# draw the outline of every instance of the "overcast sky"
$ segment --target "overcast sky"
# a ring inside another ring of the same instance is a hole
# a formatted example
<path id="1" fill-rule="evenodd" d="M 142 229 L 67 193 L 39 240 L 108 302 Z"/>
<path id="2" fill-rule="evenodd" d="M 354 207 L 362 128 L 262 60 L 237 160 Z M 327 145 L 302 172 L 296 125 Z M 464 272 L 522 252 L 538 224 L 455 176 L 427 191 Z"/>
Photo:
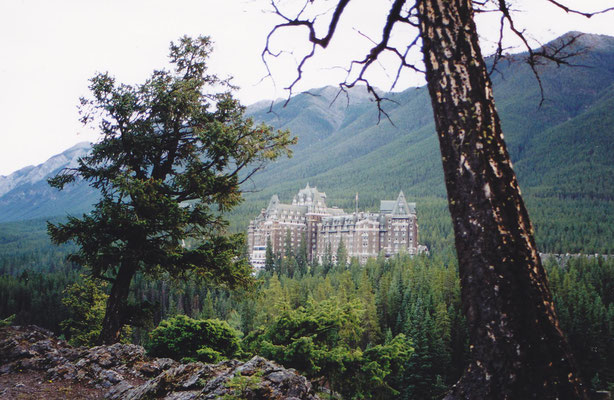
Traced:
<path id="1" fill-rule="evenodd" d="M 236 94 L 246 106 L 260 100 L 286 96 L 283 87 L 295 77 L 294 61 L 306 48 L 302 31 L 277 35 L 275 47 L 294 51 L 282 60 L 272 60 L 274 83 L 269 79 L 259 82 L 267 74 L 260 57 L 266 36 L 277 20 L 267 9 L 269 0 L 0 0 L 0 175 L 7 175 L 27 165 L 35 165 L 79 142 L 96 140 L 96 133 L 83 128 L 78 122 L 77 105 L 79 96 L 87 95 L 88 79 L 98 71 L 110 71 L 120 82 L 135 83 L 143 81 L 153 69 L 165 66 L 169 43 L 183 35 L 210 35 L 215 44 L 211 62 L 211 70 L 222 76 L 234 76 L 234 83 L 242 87 Z M 390 0 L 352 0 L 346 18 L 338 29 L 347 33 L 331 43 L 331 48 L 310 62 L 298 91 L 338 83 L 345 74 L 337 66 L 344 66 L 351 57 L 359 57 L 370 44 L 365 36 L 376 38 Z M 586 19 L 576 16 L 570 16 L 541 0 L 516 0 L 518 25 L 528 30 L 536 41 L 546 42 L 570 30 L 614 35 L 614 14 Z M 397 70 L 384 59 L 373 76 L 374 83 L 383 89 L 390 89 L 389 77 Z M 496 20 L 486 15 L 478 21 L 484 48 L 489 46 L 488 40 L 496 34 Z M 569 5 L 579 3 L 589 11 L 612 5 L 613 0 L 589 0 L 580 2 L 568 0 Z M 396 90 L 422 84 L 422 77 L 405 73 Z M 293 0 L 282 0 L 283 5 Z"/>

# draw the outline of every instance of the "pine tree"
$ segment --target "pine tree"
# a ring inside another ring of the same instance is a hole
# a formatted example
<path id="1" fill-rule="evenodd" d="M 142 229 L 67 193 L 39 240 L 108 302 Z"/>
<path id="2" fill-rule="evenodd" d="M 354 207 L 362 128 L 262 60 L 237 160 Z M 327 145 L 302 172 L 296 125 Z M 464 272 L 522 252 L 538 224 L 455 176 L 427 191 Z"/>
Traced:
<path id="1" fill-rule="evenodd" d="M 295 255 L 296 263 L 296 272 L 301 276 L 305 275 L 308 271 L 308 259 L 307 242 L 304 232 L 301 236 L 300 243 Z"/>
<path id="2" fill-rule="evenodd" d="M 284 245 L 284 254 L 282 260 L 282 275 L 292 277 L 294 274 L 296 266 L 296 262 L 294 256 L 291 233 L 290 230 L 286 230 L 286 233 Z"/>
<path id="3" fill-rule="evenodd" d="M 325 252 L 322 263 L 322 270 L 324 275 L 326 275 L 331 271 L 334 266 L 332 259 L 332 255 L 331 244 L 332 243 L 328 242 L 325 249 Z"/>
<path id="4" fill-rule="evenodd" d="M 275 269 L 275 255 L 274 255 L 271 241 L 270 237 L 267 237 L 266 247 L 265 260 L 265 268 L 264 266 L 265 271 L 269 273 L 273 273 Z"/>
<path id="5" fill-rule="evenodd" d="M 208 290 L 205 299 L 204 298 L 202 309 L 199 315 L 200 320 L 201 319 L 212 319 L 217 317 L 215 311 L 214 305 L 214 301 L 210 290 Z"/>
<path id="6" fill-rule="evenodd" d="M 62 303 L 69 311 L 70 317 L 63 321 L 60 324 L 67 337 L 70 344 L 74 346 L 94 346 L 102 327 L 102 322 L 104 315 L 104 306 L 108 296 L 104 293 L 105 283 L 84 276 L 83 282 L 74 284 L 65 289 L 63 293 Z"/>
<path id="7" fill-rule="evenodd" d="M 343 270 L 347 269 L 348 255 L 344 240 L 342 239 L 341 239 L 338 246 L 336 256 L 337 264 L 336 266 L 338 270 Z"/>
<path id="8" fill-rule="evenodd" d="M 268 161 L 288 153 L 287 146 L 292 143 L 288 132 L 274 131 L 266 125 L 255 126 L 252 120 L 244 118 L 244 108 L 227 92 L 217 93 L 213 90 L 231 90 L 229 83 L 207 73 L 207 60 L 212 44 L 207 37 L 192 38 L 184 37 L 176 44 L 171 44 L 170 59 L 175 71 L 156 70 L 145 83 L 138 85 L 118 84 L 108 73 L 98 74 L 90 81 L 91 98 L 81 99 L 82 121 L 87 124 L 97 124 L 102 136 L 89 155 L 79 159 L 77 167 L 64 170 L 48 182 L 59 190 L 80 177 L 100 192 L 101 198 L 92 211 L 80 218 L 68 217 L 68 222 L 48 225 L 49 234 L 56 245 L 72 241 L 79 247 L 70 259 L 91 269 L 92 276 L 112 282 L 99 342 L 109 344 L 119 340 L 122 327 L 130 317 L 127 301 L 132 280 L 138 272 L 158 276 L 165 271 L 176 277 L 193 273 L 207 279 L 233 286 L 241 286 L 251 281 L 251 268 L 243 255 L 243 235 L 225 236 L 226 221 L 220 213 L 231 209 L 241 201 L 240 185 Z M 193 246 L 183 246 L 190 239 L 199 244 Z"/>

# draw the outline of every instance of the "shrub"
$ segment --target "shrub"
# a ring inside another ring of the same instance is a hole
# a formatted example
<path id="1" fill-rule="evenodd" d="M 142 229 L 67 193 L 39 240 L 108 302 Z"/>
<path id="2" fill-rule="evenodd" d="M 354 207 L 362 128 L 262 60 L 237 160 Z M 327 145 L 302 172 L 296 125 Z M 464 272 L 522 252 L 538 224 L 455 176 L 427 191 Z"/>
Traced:
<path id="1" fill-rule="evenodd" d="M 4 319 L 0 319 L 0 327 L 4 327 L 9 326 L 14 322 L 16 316 L 17 315 L 13 314 Z"/>
<path id="2" fill-rule="evenodd" d="M 67 287 L 63 292 L 62 304 L 67 308 L 69 317 L 61 322 L 60 326 L 69 343 L 73 346 L 86 346 L 91 347 L 96 345 L 99 338 L 105 311 L 105 307 L 108 296 L 105 292 L 106 282 L 82 275 L 83 281 L 75 283 Z M 129 337 L 124 328 L 123 335 L 124 338 Z"/>
<path id="3" fill-rule="evenodd" d="M 179 315 L 163 321 L 150 333 L 150 342 L 147 347 L 149 355 L 157 357 L 167 357 L 180 360 L 191 361 L 214 362 L 240 354 L 240 345 L 239 332 L 229 326 L 227 322 L 215 319 L 198 320 L 190 318 L 184 315 Z"/>

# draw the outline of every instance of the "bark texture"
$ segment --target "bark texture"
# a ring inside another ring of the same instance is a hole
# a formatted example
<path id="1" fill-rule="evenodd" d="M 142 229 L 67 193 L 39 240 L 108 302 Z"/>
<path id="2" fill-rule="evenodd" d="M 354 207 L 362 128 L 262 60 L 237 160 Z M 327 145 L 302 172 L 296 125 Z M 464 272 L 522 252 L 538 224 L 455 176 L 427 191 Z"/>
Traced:
<path id="1" fill-rule="evenodd" d="M 132 265 L 128 265 L 124 263 L 120 268 L 111 289 L 111 292 L 107 301 L 106 310 L 98 343 L 100 345 L 111 345 L 120 341 L 122 329 L 125 323 L 126 315 L 126 303 L 128 298 L 130 285 L 133 278 L 136 272 L 136 267 Z"/>
<path id="2" fill-rule="evenodd" d="M 510 160 L 495 107 L 492 88 L 478 42 L 471 0 L 417 0 L 427 78 L 441 150 L 443 166 L 459 261 L 463 307 L 470 333 L 471 361 L 463 376 L 445 399 L 563 399 L 586 398 L 567 344 L 559 326 L 546 276 L 538 256 L 531 225 Z"/>

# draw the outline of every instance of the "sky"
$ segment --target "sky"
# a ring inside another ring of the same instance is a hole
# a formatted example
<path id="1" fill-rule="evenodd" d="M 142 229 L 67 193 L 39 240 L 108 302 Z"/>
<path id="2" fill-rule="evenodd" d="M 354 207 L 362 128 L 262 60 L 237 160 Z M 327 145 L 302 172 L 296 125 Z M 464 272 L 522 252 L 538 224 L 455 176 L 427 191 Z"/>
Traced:
<path id="1" fill-rule="evenodd" d="M 26 166 L 39 164 L 79 142 L 97 140 L 97 132 L 78 123 L 77 100 L 88 93 L 88 80 L 97 72 L 110 72 L 118 81 L 132 84 L 144 81 L 154 69 L 166 68 L 169 43 L 184 35 L 209 35 L 215 42 L 209 70 L 223 77 L 233 77 L 233 83 L 241 88 L 235 93 L 244 105 L 287 96 L 285 88 L 296 76 L 296 63 L 308 48 L 304 30 L 297 29 L 281 31 L 272 39 L 273 50 L 286 50 L 281 58 L 269 59 L 273 78 L 266 78 L 267 72 L 261 58 L 267 35 L 279 19 L 271 13 L 268 0 L 0 0 L 0 175 L 7 175 Z M 346 77 L 343 69 L 351 59 L 361 58 L 380 32 L 390 0 L 353 0 L 337 29 L 339 33 L 325 52 L 319 52 L 307 65 L 302 79 L 295 92 L 338 83 Z M 572 30 L 614 36 L 614 14 L 586 18 L 567 14 L 542 0 L 515 0 L 517 25 L 529 33 L 533 44 L 544 43 Z M 498 27 L 496 14 L 479 16 L 477 22 L 485 54 L 491 51 Z M 397 69 L 390 58 L 384 58 L 374 69 L 370 77 L 376 86 L 388 91 Z M 423 84 L 422 76 L 405 71 L 395 90 Z M 613 6 L 614 0 L 586 0 L 581 2 L 584 12 Z M 296 0 L 279 0 L 284 10 L 291 10 Z M 397 40 L 403 40 L 412 32 L 395 31 Z M 333 1 L 322 2 L 329 8 Z"/>

